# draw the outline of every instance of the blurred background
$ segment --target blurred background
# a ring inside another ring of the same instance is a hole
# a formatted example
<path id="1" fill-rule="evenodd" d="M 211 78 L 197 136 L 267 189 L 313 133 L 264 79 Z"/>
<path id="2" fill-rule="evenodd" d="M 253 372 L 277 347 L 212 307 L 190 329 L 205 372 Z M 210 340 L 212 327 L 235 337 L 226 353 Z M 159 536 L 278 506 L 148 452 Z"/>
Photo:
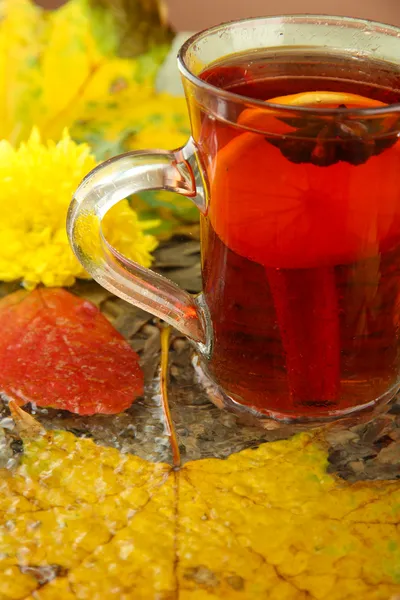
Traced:
<path id="1" fill-rule="evenodd" d="M 352 16 L 376 20 L 393 24 L 400 25 L 400 0 L 282 0 L 278 2 L 271 0 L 200 0 L 167 0 L 169 19 L 172 26 L 178 31 L 203 29 L 219 22 L 253 16 L 284 14 L 309 13 L 320 14 L 318 13 Z"/>
<path id="2" fill-rule="evenodd" d="M 164 10 L 170 24 L 175 31 L 194 31 L 205 28 L 223 21 L 253 16 L 304 13 L 345 15 L 375 20 L 400 26 L 400 0 L 282 0 L 278 3 L 272 0 L 200 0 L 163 0 L 165 6 Z M 63 4 L 66 0 L 37 0 L 38 4 L 50 8 Z M 108 0 L 109 3 L 128 5 L 133 0 Z M 152 0 L 145 0 L 142 4 L 153 4 Z"/>

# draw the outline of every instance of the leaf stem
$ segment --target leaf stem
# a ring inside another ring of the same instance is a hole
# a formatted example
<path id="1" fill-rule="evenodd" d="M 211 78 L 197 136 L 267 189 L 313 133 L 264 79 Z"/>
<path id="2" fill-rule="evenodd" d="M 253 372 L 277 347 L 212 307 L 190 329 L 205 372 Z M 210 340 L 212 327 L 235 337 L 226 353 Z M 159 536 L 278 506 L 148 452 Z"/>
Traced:
<path id="1" fill-rule="evenodd" d="M 173 459 L 173 464 L 174 468 L 179 468 L 181 464 L 181 460 L 177 438 L 171 415 L 168 399 L 168 377 L 170 334 L 171 329 L 170 326 L 163 326 L 161 329 L 161 363 L 160 376 L 161 398 L 165 418 L 167 434 L 169 436 Z"/>

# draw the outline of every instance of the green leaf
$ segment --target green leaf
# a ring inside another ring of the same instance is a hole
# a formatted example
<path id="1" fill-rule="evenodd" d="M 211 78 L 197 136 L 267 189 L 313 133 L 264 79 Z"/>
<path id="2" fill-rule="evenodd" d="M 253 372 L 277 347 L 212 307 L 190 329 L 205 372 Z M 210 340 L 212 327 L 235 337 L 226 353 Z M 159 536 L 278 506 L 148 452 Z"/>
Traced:
<path id="1" fill-rule="evenodd" d="M 155 78 L 160 67 L 169 52 L 170 46 L 166 44 L 154 46 L 149 52 L 139 55 L 136 59 L 137 70 L 135 76 L 135 80 L 140 83 L 145 82 L 154 82 Z"/>
<path id="2" fill-rule="evenodd" d="M 189 222 L 196 222 L 199 217 L 198 210 L 188 198 L 172 192 L 162 191 L 144 191 L 136 195 L 151 208 L 167 209 L 179 218 Z"/>
<path id="3" fill-rule="evenodd" d="M 96 5 L 88 0 L 81 0 L 88 17 L 92 34 L 96 41 L 101 51 L 107 56 L 113 56 L 117 54 L 119 40 L 114 17 L 112 12 L 99 5 Z"/>

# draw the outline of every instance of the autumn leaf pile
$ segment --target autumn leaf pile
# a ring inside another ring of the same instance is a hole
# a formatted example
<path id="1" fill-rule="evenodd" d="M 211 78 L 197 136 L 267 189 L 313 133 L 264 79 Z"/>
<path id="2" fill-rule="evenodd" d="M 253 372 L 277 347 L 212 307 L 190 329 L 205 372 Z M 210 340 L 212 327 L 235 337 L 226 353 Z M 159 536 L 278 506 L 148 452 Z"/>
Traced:
<path id="1" fill-rule="evenodd" d="M 49 286 L 70 285 L 86 275 L 74 257 L 66 239 L 65 217 L 72 194 L 83 177 L 99 161 L 127 150 L 154 147 L 174 148 L 184 143 L 189 135 L 188 121 L 184 99 L 156 93 L 154 87 L 155 74 L 167 51 L 167 47 L 155 47 L 147 54 L 134 59 L 119 57 L 117 53 L 117 33 L 111 21 L 100 17 L 87 0 L 72 0 L 56 11 L 48 13 L 28 0 L 6 0 L 2 4 L 3 15 L 0 24 L 0 140 L 0 209 L 2 216 L 0 224 L 0 280 L 21 280 L 28 289 L 42 283 Z M 184 221 L 191 223 L 197 219 L 196 210 L 187 200 L 164 193 L 147 194 L 122 203 L 109 214 L 105 225 L 108 240 L 128 257 L 147 267 L 151 264 L 153 251 L 157 244 L 156 236 L 167 236 Z"/>

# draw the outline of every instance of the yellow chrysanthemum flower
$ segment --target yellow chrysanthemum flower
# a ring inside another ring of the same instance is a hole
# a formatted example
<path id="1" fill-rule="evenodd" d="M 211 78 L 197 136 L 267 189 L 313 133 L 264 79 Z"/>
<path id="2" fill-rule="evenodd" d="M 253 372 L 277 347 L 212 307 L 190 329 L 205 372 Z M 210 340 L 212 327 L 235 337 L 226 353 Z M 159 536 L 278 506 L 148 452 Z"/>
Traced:
<path id="1" fill-rule="evenodd" d="M 74 143 L 66 130 L 58 143 L 51 141 L 43 144 L 38 130 L 33 130 L 30 138 L 16 149 L 7 141 L 0 141 L 0 281 L 22 280 L 25 287 L 32 289 L 40 282 L 47 286 L 71 286 L 77 278 L 88 277 L 69 246 L 65 228 L 67 210 L 73 194 L 81 180 L 96 164 L 88 145 Z M 123 254 L 145 266 L 149 266 L 152 260 L 151 253 L 157 245 L 155 237 L 145 232 L 159 223 L 139 220 L 135 211 L 131 209 L 127 201 L 122 201 L 109 212 L 104 221 L 104 232 L 107 240 Z"/>

